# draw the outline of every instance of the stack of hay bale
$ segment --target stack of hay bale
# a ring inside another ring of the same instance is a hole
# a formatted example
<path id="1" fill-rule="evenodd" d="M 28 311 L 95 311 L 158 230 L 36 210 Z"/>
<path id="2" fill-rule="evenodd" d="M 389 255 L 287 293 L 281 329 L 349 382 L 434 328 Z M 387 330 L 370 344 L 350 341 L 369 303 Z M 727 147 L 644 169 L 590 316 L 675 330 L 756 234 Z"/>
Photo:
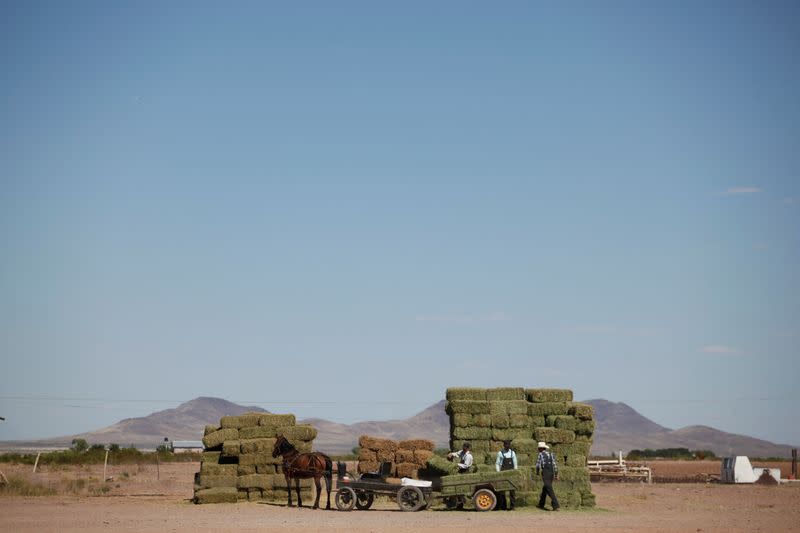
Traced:
<path id="1" fill-rule="evenodd" d="M 372 437 L 363 434 L 359 439 L 359 454 L 358 473 L 378 472 L 381 463 L 386 461 L 392 464 L 390 471 L 392 476 L 401 477 L 417 477 L 418 470 L 433 456 L 434 443 L 428 440 L 420 439 L 410 439 L 397 442 L 392 440 Z"/>
<path id="2" fill-rule="evenodd" d="M 564 389 L 497 388 L 493 389 L 467 388 L 451 388 L 447 390 L 447 411 L 450 416 L 451 450 L 460 450 L 464 441 L 471 442 L 473 455 L 479 474 L 492 475 L 496 458 L 504 440 L 511 440 L 525 480 L 523 490 L 517 493 L 518 505 L 536 505 L 541 487 L 541 478 L 535 475 L 534 466 L 537 455 L 537 441 L 545 441 L 557 458 L 560 479 L 553 484 L 561 505 L 566 508 L 593 507 L 595 502 L 591 489 L 586 461 L 590 451 L 594 429 L 593 409 L 590 405 L 573 402 L 572 391 Z M 428 467 L 435 471 L 436 465 L 429 463 Z"/>
<path id="3" fill-rule="evenodd" d="M 272 452 L 277 436 L 282 435 L 301 452 L 312 452 L 312 443 L 317 433 L 316 429 L 307 425 L 296 425 L 295 415 L 289 414 L 247 413 L 239 416 L 226 416 L 221 418 L 219 426 L 206 426 L 203 439 L 204 449 L 199 473 L 195 475 L 195 503 L 234 503 L 240 500 L 257 501 L 261 500 L 281 502 L 286 501 L 287 495 L 281 457 L 273 458 Z M 301 480 L 301 498 L 310 500 L 312 496 L 312 480 Z"/>

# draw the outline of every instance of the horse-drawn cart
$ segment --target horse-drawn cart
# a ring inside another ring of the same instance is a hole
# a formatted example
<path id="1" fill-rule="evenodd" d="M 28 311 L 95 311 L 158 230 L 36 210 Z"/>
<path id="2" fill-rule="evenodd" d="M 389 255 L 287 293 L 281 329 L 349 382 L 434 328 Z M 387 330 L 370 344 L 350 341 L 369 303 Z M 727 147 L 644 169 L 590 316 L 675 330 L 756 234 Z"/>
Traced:
<path id="1" fill-rule="evenodd" d="M 521 478 L 516 471 L 512 472 L 508 471 L 490 475 L 464 474 L 448 476 L 432 481 L 421 481 L 404 478 L 400 484 L 386 481 L 392 464 L 382 463 L 380 472 L 360 474 L 359 478 L 347 472 L 344 463 L 338 463 L 336 506 L 340 511 L 350 511 L 354 509 L 365 510 L 371 507 L 376 496 L 384 495 L 394 499 L 402 511 L 417 511 L 425 508 L 431 504 L 435 498 L 442 498 L 448 509 L 462 508 L 467 499 L 471 499 L 477 511 L 490 511 L 497 505 L 498 495 L 518 489 Z"/>

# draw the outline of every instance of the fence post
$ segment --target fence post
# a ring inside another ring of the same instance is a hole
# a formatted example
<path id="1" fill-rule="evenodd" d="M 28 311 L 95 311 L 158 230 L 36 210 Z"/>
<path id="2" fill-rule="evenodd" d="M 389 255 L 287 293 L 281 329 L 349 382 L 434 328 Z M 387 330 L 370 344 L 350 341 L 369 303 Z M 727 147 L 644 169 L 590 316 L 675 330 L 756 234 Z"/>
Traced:
<path id="1" fill-rule="evenodd" d="M 37 455 L 33 469 L 33 473 L 35 474 L 37 469 L 38 463 L 40 458 L 41 452 L 38 452 Z"/>

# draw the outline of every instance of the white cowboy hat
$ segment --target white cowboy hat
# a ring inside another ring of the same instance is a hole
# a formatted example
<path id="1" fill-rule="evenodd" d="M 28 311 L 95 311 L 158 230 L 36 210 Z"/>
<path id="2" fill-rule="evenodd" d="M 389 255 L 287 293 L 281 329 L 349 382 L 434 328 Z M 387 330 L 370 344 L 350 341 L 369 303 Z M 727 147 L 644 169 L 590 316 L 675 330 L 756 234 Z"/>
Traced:
<path id="1" fill-rule="evenodd" d="M 539 441 L 537 445 L 537 448 L 540 449 L 549 449 L 549 447 L 545 442 L 541 441 Z"/>

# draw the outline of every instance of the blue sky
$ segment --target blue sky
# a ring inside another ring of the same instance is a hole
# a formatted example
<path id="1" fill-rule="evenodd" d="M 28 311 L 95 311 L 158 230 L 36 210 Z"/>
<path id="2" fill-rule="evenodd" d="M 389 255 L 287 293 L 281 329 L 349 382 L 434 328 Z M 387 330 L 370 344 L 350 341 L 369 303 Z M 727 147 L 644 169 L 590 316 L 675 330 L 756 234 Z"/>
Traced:
<path id="1" fill-rule="evenodd" d="M 572 387 L 577 397 L 622 401 L 671 428 L 697 423 L 787 443 L 800 443 L 796 412 L 800 315 L 800 125 L 800 9 L 792 2 L 539 3 L 411 2 L 184 3 L 183 2 L 4 2 L 0 7 L 0 324 L 0 439 L 43 437 L 89 430 L 206 395 L 345 422 L 406 417 L 442 398 L 448 385 Z"/>

